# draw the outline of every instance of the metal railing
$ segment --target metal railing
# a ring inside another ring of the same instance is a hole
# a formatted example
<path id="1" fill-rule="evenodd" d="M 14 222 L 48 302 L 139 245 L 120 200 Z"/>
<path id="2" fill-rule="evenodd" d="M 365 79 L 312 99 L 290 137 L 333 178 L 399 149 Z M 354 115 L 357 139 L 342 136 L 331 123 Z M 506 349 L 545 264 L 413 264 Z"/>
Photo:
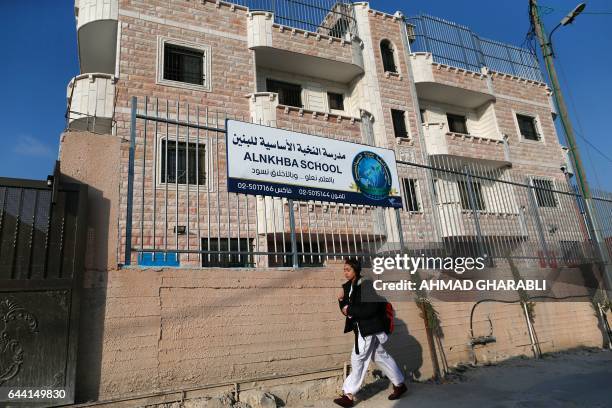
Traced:
<path id="1" fill-rule="evenodd" d="M 597 260 L 597 253 L 588 231 L 583 212 L 579 204 L 581 198 L 562 177 L 556 178 L 526 174 L 504 167 L 497 167 L 467 159 L 441 156 L 432 159 L 430 164 L 398 162 L 399 177 L 413 180 L 418 187 L 416 200 L 420 202 L 419 211 L 402 212 L 403 241 L 409 250 L 413 248 L 418 251 L 437 250 L 448 256 L 482 256 L 491 260 L 509 257 L 517 259 L 538 260 L 542 266 L 574 265 Z M 405 203 L 411 199 L 404 194 Z"/>
<path id="2" fill-rule="evenodd" d="M 479 37 L 467 27 L 436 17 L 424 15 L 407 19 L 408 23 L 413 26 L 414 40 L 410 46 L 412 52 L 430 52 L 435 62 L 476 72 L 481 72 L 481 67 L 486 67 L 493 71 L 504 73 L 540 82 L 545 82 L 537 57 L 531 50 Z"/>
<path id="3" fill-rule="evenodd" d="M 274 14 L 274 20 L 277 24 L 343 39 L 347 34 L 357 35 L 357 27 L 355 22 L 353 5 L 351 1 L 319 0 L 233 0 L 229 2 L 248 7 L 252 11 L 267 11 Z"/>
<path id="4" fill-rule="evenodd" d="M 592 190 L 593 216 L 595 225 L 594 227 L 603 241 L 603 250 L 607 252 L 607 260 L 609 263 L 612 259 L 612 193 L 601 190 L 596 189 Z"/>
<path id="5" fill-rule="evenodd" d="M 114 109 L 116 105 L 117 92 L 115 86 L 116 78 L 113 74 L 99 73 L 86 73 L 74 77 L 69 83 L 67 89 L 67 103 L 65 115 L 66 125 L 65 129 L 80 130 L 86 130 L 94 133 L 105 134 L 110 133 L 115 126 Z M 80 88 L 85 82 L 87 85 L 86 90 Z M 98 85 L 100 80 L 103 85 Z"/>
<path id="6" fill-rule="evenodd" d="M 227 190 L 225 119 L 250 120 L 183 103 L 146 99 L 139 102 L 134 97 L 132 104 L 131 142 L 127 191 L 126 215 L 120 224 L 120 232 L 126 240 L 120 256 L 126 264 L 216 267 L 243 267 L 316 266 L 348 256 L 361 256 L 367 264 L 372 257 L 400 250 L 419 255 L 454 256 L 483 256 L 491 261 L 507 257 L 538 261 L 543 268 L 596 261 L 598 255 L 584 217 L 581 197 L 560 173 L 559 177 L 547 177 L 524 173 L 505 167 L 442 156 L 430 159 L 430 163 L 398 161 L 404 209 L 398 210 L 315 201 L 292 202 L 285 199 L 232 193 Z M 612 202 L 609 195 L 596 198 L 602 220 L 598 225 L 608 242 L 612 233 Z M 334 128 L 316 130 L 319 136 L 334 137 Z"/>

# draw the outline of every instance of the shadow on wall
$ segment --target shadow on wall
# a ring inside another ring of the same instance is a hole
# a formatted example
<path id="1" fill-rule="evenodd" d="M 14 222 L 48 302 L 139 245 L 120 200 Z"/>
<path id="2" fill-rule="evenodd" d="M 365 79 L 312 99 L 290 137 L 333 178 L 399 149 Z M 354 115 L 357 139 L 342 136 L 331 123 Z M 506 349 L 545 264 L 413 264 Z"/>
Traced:
<path id="1" fill-rule="evenodd" d="M 411 335 L 407 325 L 402 319 L 394 318 L 395 327 L 394 332 L 389 337 L 389 339 L 384 346 L 387 351 L 395 360 L 404 373 L 407 381 L 411 379 L 415 381 L 420 381 L 424 380 L 420 371 L 423 364 L 423 349 L 421 345 L 415 337 Z"/>
<path id="2" fill-rule="evenodd" d="M 98 400 L 102 367 L 102 358 L 108 272 L 114 266 L 108 264 L 108 243 L 113 241 L 109 236 L 108 224 L 111 216 L 111 204 L 109 199 L 105 198 L 102 191 L 96 189 L 88 185 L 88 204 L 87 237 L 83 283 L 81 290 L 80 303 L 79 334 L 77 354 L 76 387 L 75 402 Z M 66 176 L 62 176 L 62 182 L 79 183 L 76 179 Z"/>

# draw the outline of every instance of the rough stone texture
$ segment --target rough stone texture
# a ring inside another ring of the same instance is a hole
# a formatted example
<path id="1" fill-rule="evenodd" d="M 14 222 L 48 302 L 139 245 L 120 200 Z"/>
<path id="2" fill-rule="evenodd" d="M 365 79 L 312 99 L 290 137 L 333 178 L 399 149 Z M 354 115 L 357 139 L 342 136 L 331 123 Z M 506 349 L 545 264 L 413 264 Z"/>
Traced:
<path id="1" fill-rule="evenodd" d="M 272 44 L 274 48 L 312 56 L 334 60 L 347 63 L 352 63 L 352 48 L 351 43 L 337 38 L 323 37 L 314 35 L 310 32 L 306 37 L 304 31 L 294 32 L 289 27 L 274 25 L 272 29 Z"/>
<path id="2" fill-rule="evenodd" d="M 248 390 L 240 393 L 240 401 L 245 403 L 254 408 L 276 408 L 277 406 L 276 401 L 274 395 L 264 391 L 258 390 Z"/>

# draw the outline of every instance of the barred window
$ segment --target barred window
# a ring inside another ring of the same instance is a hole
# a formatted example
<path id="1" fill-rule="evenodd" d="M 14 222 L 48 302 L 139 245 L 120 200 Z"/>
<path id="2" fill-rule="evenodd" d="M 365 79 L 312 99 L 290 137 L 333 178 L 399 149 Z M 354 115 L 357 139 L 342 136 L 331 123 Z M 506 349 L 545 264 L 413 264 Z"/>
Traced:
<path id="1" fill-rule="evenodd" d="M 416 179 L 411 179 L 406 178 L 402 179 L 404 192 L 404 204 L 407 211 L 413 212 L 417 212 L 421 211 L 421 206 L 419 201 L 418 186 Z"/>
<path id="2" fill-rule="evenodd" d="M 211 251 L 211 253 L 202 253 L 202 267 L 248 267 L 254 265 L 253 255 L 249 254 L 254 240 L 250 238 L 216 238 L 202 238 L 202 242 L 201 247 L 202 251 Z"/>
<path id="3" fill-rule="evenodd" d="M 200 85 L 204 85 L 204 51 L 197 50 L 166 43 L 164 46 L 164 68 L 163 77 L 164 79 Z"/>
<path id="4" fill-rule="evenodd" d="M 284 105 L 298 107 L 303 107 L 301 97 L 302 87 L 299 85 L 275 80 L 271 79 L 267 79 L 266 84 L 267 92 L 273 92 L 278 94 L 279 104 Z"/>
<path id="5" fill-rule="evenodd" d="M 553 191 L 554 187 L 552 180 L 540 179 L 536 179 L 535 177 L 532 181 L 534 187 L 535 195 L 536 200 L 538 207 L 557 207 L 557 200 Z"/>
<path id="6" fill-rule="evenodd" d="M 158 52 L 157 83 L 162 85 L 208 91 L 211 91 L 211 66 L 210 62 L 211 52 L 211 46 L 160 37 L 158 40 Z"/>
<path id="7" fill-rule="evenodd" d="M 179 141 L 177 150 L 177 142 L 162 140 L 160 153 L 161 157 L 161 163 L 160 167 L 161 177 L 161 183 L 171 183 L 197 185 L 204 185 L 206 180 L 206 165 L 205 146 L 201 144 L 183 142 Z"/>
<path id="8" fill-rule="evenodd" d="M 458 184 L 460 196 L 460 200 L 462 209 L 466 210 L 470 210 L 485 211 L 485 205 L 484 198 L 482 192 L 482 187 L 480 183 L 473 181 L 469 182 L 469 187 L 467 181 L 463 180 L 459 180 Z M 470 199 L 470 193 L 469 189 L 470 187 L 473 194 L 473 200 L 474 206 L 472 206 L 472 202 Z"/>

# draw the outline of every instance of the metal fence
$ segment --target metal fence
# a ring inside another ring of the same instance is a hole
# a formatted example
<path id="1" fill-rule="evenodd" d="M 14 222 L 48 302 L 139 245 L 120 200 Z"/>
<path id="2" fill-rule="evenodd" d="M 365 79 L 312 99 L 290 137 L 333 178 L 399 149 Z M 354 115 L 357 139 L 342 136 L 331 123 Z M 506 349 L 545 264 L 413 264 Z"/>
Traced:
<path id="1" fill-rule="evenodd" d="M 581 198 L 562 176 L 555 178 L 520 173 L 507 167 L 442 156 L 430 159 L 429 163 L 398 161 L 404 209 L 399 210 L 315 201 L 293 202 L 286 199 L 230 193 L 227 188 L 225 119 L 249 120 L 242 117 L 231 117 L 219 112 L 182 103 L 146 99 L 139 102 L 133 98 L 127 212 L 124 224 L 125 244 L 122 255 L 126 264 L 215 267 L 241 267 L 316 266 L 347 256 L 361 256 L 367 264 L 372 257 L 401 250 L 417 255 L 458 256 L 483 256 L 491 261 L 507 257 L 539 261 L 541 266 L 574 265 L 599 259 L 584 215 Z M 612 199 L 608 196 L 599 198 L 596 205 L 603 221 L 597 225 L 610 244 Z M 319 129 L 318 135 L 332 137 L 333 130 Z"/>
<path id="2" fill-rule="evenodd" d="M 405 208 L 401 215 L 404 245 L 411 252 L 437 251 L 445 256 L 482 256 L 492 261 L 509 257 L 516 259 L 537 260 L 543 266 L 574 265 L 599 259 L 579 203 L 581 198 L 564 179 L 522 173 L 502 166 L 480 163 L 467 159 L 444 156 L 432 157 L 429 164 L 398 162 L 398 172 L 404 181 L 402 186 Z"/>
<path id="3" fill-rule="evenodd" d="M 338 38 L 342 38 L 347 34 L 357 35 L 357 27 L 355 22 L 353 4 L 349 1 L 319 0 L 234 0 L 230 2 L 248 7 L 252 11 L 266 11 L 274 13 L 274 21 L 279 24 L 295 28 L 327 35 Z"/>
<path id="4" fill-rule="evenodd" d="M 537 57 L 531 50 L 479 37 L 467 27 L 435 17 L 426 15 L 422 15 L 417 17 L 409 18 L 408 22 L 413 26 L 414 39 L 410 47 L 413 52 L 430 52 L 435 62 L 476 72 L 480 72 L 482 67 L 486 67 L 493 71 L 504 73 L 541 82 L 545 82 Z"/>
<path id="5" fill-rule="evenodd" d="M 602 241 L 602 250 L 606 252 L 603 256 L 607 255 L 607 262 L 612 262 L 612 193 L 595 189 L 592 193 L 592 205 L 594 216 L 594 227 L 599 237 Z"/>

